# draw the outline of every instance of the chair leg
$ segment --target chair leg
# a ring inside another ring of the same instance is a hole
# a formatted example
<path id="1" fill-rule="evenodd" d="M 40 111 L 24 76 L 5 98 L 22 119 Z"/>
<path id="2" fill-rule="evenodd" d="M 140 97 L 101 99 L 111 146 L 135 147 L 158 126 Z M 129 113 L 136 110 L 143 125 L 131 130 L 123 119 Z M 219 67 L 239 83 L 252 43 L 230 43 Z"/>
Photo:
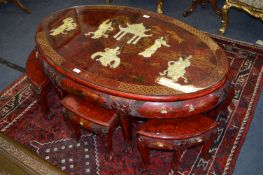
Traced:
<path id="1" fill-rule="evenodd" d="M 137 143 L 138 149 L 142 159 L 139 166 L 139 174 L 141 174 L 145 172 L 146 170 L 147 172 L 147 169 L 150 163 L 150 151 L 149 149 L 143 141 L 144 140 L 139 137 L 141 136 L 138 136 L 137 141 Z"/>
<path id="2" fill-rule="evenodd" d="M 21 0 L 13 0 L 13 1 L 17 6 L 18 7 L 27 13 L 31 13 L 29 9 L 24 6 L 20 1 Z"/>
<path id="3" fill-rule="evenodd" d="M 221 15 L 222 17 L 221 26 L 219 30 L 221 34 L 224 34 L 226 30 L 226 28 L 228 24 L 228 11 L 231 6 L 230 5 L 225 3 L 222 9 Z"/>
<path id="4" fill-rule="evenodd" d="M 106 0 L 104 1 L 108 4 L 112 2 L 112 0 Z"/>
<path id="5" fill-rule="evenodd" d="M 216 14 L 221 15 L 221 11 L 217 8 L 217 0 L 210 0 L 210 2 L 212 9 Z"/>
<path id="6" fill-rule="evenodd" d="M 200 2 L 200 0 L 192 0 L 192 3 L 190 7 L 184 12 L 183 11 L 183 16 L 186 17 L 190 15 L 196 8 L 197 6 Z"/>
<path id="7" fill-rule="evenodd" d="M 199 3 L 202 8 L 206 8 L 207 4 L 207 0 L 200 0 L 200 2 Z"/>
<path id="8" fill-rule="evenodd" d="M 158 0 L 157 8 L 157 12 L 160 14 L 164 13 L 163 12 L 162 8 L 163 6 L 163 0 Z"/>

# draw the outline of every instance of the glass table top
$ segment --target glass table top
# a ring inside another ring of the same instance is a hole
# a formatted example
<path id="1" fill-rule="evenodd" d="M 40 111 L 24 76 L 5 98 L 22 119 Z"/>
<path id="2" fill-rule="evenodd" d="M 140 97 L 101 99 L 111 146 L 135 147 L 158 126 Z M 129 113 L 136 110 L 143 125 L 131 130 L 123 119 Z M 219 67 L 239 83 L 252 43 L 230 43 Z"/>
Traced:
<path id="1" fill-rule="evenodd" d="M 108 89 L 112 92 L 119 92 L 125 94 L 135 94 L 145 96 L 156 96 L 160 97 L 173 96 L 178 96 L 188 94 L 194 95 L 203 92 L 209 93 L 223 84 L 229 70 L 229 64 L 223 51 L 216 43 L 205 34 L 198 30 L 184 23 L 172 18 L 145 10 L 120 6 L 78 6 L 58 11 L 43 19 L 39 25 L 36 34 L 36 46 L 42 58 L 49 63 L 62 74 L 69 76 L 85 85 L 101 89 Z"/>

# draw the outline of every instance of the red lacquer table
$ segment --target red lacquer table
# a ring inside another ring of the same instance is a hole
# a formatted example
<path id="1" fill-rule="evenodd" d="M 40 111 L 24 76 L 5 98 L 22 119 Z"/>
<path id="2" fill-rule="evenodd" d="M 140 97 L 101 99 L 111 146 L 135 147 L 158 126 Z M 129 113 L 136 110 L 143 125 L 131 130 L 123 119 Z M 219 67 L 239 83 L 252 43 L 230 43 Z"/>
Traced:
<path id="1" fill-rule="evenodd" d="M 165 118 L 186 117 L 210 110 L 223 100 L 226 92 L 229 64 L 223 51 L 215 42 L 206 35 L 192 27 L 175 19 L 140 9 L 116 6 L 80 6 L 59 11 L 45 18 L 38 27 L 36 34 L 36 44 L 37 56 L 40 60 L 45 72 L 54 84 L 69 93 L 77 94 L 103 107 L 115 110 L 121 119 L 121 123 L 126 139 L 131 139 L 129 116 L 148 118 Z"/>

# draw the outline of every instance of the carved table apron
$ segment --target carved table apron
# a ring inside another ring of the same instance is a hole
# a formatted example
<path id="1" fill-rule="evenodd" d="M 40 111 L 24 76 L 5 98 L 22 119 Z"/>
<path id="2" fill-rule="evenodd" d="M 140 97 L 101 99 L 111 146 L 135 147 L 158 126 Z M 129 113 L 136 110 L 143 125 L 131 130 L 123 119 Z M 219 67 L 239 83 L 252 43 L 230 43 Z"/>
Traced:
<path id="1" fill-rule="evenodd" d="M 69 93 L 77 94 L 103 107 L 115 110 L 120 117 L 124 135 L 127 140 L 131 139 L 130 116 L 146 118 L 165 118 L 186 117 L 210 110 L 223 100 L 227 91 L 227 80 L 229 69 L 229 64 L 223 51 L 215 42 L 206 35 L 192 27 L 175 19 L 140 9 L 118 6 L 80 6 L 59 11 L 47 17 L 39 24 L 36 34 L 36 43 L 37 57 L 40 61 L 46 74 L 54 84 Z"/>

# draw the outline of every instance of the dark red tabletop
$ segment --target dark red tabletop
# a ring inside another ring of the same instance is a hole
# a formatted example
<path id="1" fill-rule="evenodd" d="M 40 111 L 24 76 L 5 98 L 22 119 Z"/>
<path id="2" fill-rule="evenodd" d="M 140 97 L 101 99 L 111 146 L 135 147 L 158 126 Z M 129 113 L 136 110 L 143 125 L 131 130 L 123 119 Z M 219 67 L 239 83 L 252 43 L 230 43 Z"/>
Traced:
<path id="1" fill-rule="evenodd" d="M 38 27 L 36 35 L 36 46 L 42 58 L 58 71 L 62 74 L 86 86 L 109 94 L 143 100 L 156 101 L 156 99 L 163 101 L 180 100 L 192 98 L 210 93 L 222 86 L 226 80 L 229 69 L 229 64 L 223 51 L 216 43 L 205 34 L 194 28 L 184 23 L 172 18 L 140 9 L 116 6 L 79 6 L 59 11 L 45 18 Z"/>

